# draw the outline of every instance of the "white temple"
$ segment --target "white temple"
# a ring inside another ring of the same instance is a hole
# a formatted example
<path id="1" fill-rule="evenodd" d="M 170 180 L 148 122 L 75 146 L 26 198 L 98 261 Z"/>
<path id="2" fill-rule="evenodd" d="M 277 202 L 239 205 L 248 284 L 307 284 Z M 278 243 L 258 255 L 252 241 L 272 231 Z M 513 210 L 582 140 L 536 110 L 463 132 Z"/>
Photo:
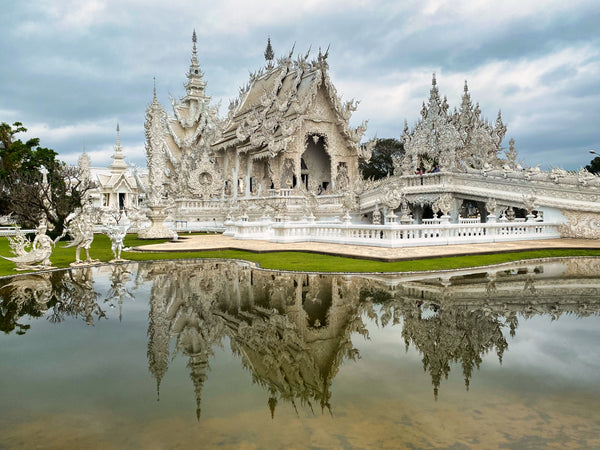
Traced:
<path id="1" fill-rule="evenodd" d="M 172 221 L 187 230 L 211 226 L 224 227 L 226 234 L 241 238 L 267 239 L 278 242 L 319 241 L 388 246 L 437 244 L 559 237 L 600 237 L 600 178 L 582 170 L 574 174 L 558 169 L 548 172 L 520 166 L 513 139 L 503 154 L 502 140 L 507 131 L 499 112 L 494 125 L 482 119 L 479 106 L 472 103 L 466 82 L 461 107 L 451 111 L 446 99 L 442 99 L 434 76 L 428 102 L 423 104 L 420 120 L 411 131 L 406 123 L 402 138 L 406 152 L 396 158 L 394 175 L 379 181 L 363 180 L 357 167 L 360 160 L 369 160 L 375 142 L 360 143 L 367 124 L 352 129 L 348 124 L 357 102 L 342 103 L 328 74 L 327 51 L 311 61 L 308 54 L 293 58 L 293 51 L 275 62 L 270 40 L 265 52 L 266 66 L 251 75 L 235 101 L 231 102 L 228 117 L 220 119 L 210 101 L 199 65 L 194 31 L 192 57 L 183 99 L 172 99 L 173 116 L 169 116 L 155 97 L 146 112 L 146 125 L 149 199 L 156 214 L 168 207 Z M 164 220 L 164 213 L 153 222 Z"/>
<path id="2" fill-rule="evenodd" d="M 129 166 L 125 161 L 125 156 L 120 142 L 119 127 L 117 123 L 117 136 L 112 157 L 113 161 L 108 168 L 98 167 L 92 167 L 90 157 L 84 150 L 78 161 L 78 165 L 82 172 L 83 176 L 88 178 L 96 185 L 89 194 L 93 206 L 108 211 L 125 211 L 138 208 L 145 195 L 146 186 L 148 182 L 148 176 L 145 170 Z"/>

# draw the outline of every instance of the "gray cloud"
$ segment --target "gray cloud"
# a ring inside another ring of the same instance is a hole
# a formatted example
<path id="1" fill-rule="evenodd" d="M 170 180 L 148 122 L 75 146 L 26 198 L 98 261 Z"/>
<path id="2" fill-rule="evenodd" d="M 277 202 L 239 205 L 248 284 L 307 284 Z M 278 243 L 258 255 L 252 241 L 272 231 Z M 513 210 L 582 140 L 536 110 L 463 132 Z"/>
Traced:
<path id="1" fill-rule="evenodd" d="M 418 117 L 421 102 L 428 97 L 431 72 L 437 72 L 442 94 L 447 95 L 452 106 L 458 106 L 464 79 L 468 79 L 475 101 L 479 101 L 485 116 L 493 120 L 500 108 L 524 160 L 530 164 L 540 163 L 573 168 L 589 163 L 587 148 L 598 148 L 600 49 L 600 13 L 593 1 L 576 1 L 566 7 L 559 2 L 540 2 L 519 7 L 472 5 L 468 2 L 377 2 L 367 6 L 359 1 L 306 2 L 293 11 L 277 3 L 228 1 L 216 6 L 204 1 L 191 7 L 184 2 L 118 2 L 97 0 L 83 3 L 14 2 L 3 6 L 3 16 L 10 25 L 0 43 L 0 52 L 9 63 L 0 67 L 0 121 L 21 121 L 40 137 L 43 145 L 56 149 L 65 161 L 75 162 L 84 144 L 93 157 L 93 165 L 109 164 L 117 120 L 121 125 L 121 138 L 129 161 L 144 165 L 144 111 L 151 99 L 154 76 L 160 101 L 169 110 L 169 93 L 178 98 L 184 94 L 183 84 L 190 57 L 192 29 L 196 28 L 199 39 L 198 53 L 208 86 L 207 93 L 222 102 L 221 113 L 253 70 L 261 66 L 266 37 L 271 36 L 277 55 L 286 54 L 295 42 L 297 53 L 305 53 L 312 44 L 312 55 L 331 44 L 329 61 L 332 79 L 343 97 L 363 100 L 353 119 L 353 124 L 369 118 L 369 136 L 400 137 L 405 117 L 411 125 Z M 258 8 L 261 17 L 249 13 Z"/>

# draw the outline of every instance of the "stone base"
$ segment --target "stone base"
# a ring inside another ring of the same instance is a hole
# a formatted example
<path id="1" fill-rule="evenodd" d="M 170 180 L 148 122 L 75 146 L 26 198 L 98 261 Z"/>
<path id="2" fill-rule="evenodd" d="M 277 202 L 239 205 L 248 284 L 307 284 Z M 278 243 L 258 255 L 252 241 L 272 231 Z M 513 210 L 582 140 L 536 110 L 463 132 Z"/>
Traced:
<path id="1" fill-rule="evenodd" d="M 162 224 L 158 225 L 153 223 L 150 227 L 140 231 L 138 234 L 138 239 L 173 239 L 175 236 L 175 232 L 162 225 Z"/>
<path id="2" fill-rule="evenodd" d="M 72 263 L 70 263 L 70 267 L 75 267 L 73 268 L 82 267 L 86 267 L 90 266 L 101 265 L 102 263 L 101 261 L 96 259 L 91 259 L 93 260 L 83 260 L 78 262 L 76 261 Z"/>
<path id="3" fill-rule="evenodd" d="M 176 233 L 163 225 L 164 220 L 168 216 L 161 211 L 154 210 L 151 206 L 151 211 L 146 214 L 151 223 L 150 227 L 147 228 L 138 232 L 138 239 L 173 239 L 176 235 Z"/>
<path id="4" fill-rule="evenodd" d="M 129 260 L 124 259 L 120 258 L 117 258 L 110 260 L 109 263 L 116 263 L 129 262 Z"/>
<path id="5" fill-rule="evenodd" d="M 55 269 L 56 267 L 49 265 L 51 266 L 39 265 L 32 265 L 30 266 L 18 266 L 14 268 L 14 270 L 19 271 L 24 271 L 28 270 L 35 271 Z"/>

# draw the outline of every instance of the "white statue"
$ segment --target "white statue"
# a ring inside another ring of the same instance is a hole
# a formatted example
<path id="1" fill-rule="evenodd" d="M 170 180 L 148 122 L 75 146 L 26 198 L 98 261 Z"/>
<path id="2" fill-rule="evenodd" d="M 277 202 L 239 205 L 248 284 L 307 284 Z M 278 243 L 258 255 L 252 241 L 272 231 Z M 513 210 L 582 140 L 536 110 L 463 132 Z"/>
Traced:
<path id="1" fill-rule="evenodd" d="M 85 263 L 94 263 L 99 261 L 94 260 L 90 257 L 89 250 L 94 238 L 94 228 L 93 209 L 90 204 L 85 204 L 82 208 L 78 208 L 66 218 L 64 231 L 55 241 L 57 241 L 68 233 L 72 236 L 72 240 L 65 248 L 76 246 L 76 261 L 70 265 L 77 265 Z M 85 249 L 86 255 L 86 260 L 85 262 L 80 259 L 81 249 Z"/>
<path id="2" fill-rule="evenodd" d="M 53 250 L 54 243 L 50 237 L 45 234 L 47 229 L 45 222 L 43 220 L 37 228 L 35 239 L 31 242 L 19 231 L 14 238 L 8 237 L 8 238 L 14 257 L 2 257 L 16 264 L 16 270 L 35 270 L 46 269 L 51 267 L 50 257 Z M 30 245 L 31 250 L 27 250 Z"/>
<path id="3" fill-rule="evenodd" d="M 109 224 L 107 228 L 106 232 L 111 241 L 111 249 L 113 253 L 114 259 L 110 262 L 125 261 L 121 258 L 121 254 L 123 247 L 123 241 L 126 235 L 130 225 L 119 225 Z"/>

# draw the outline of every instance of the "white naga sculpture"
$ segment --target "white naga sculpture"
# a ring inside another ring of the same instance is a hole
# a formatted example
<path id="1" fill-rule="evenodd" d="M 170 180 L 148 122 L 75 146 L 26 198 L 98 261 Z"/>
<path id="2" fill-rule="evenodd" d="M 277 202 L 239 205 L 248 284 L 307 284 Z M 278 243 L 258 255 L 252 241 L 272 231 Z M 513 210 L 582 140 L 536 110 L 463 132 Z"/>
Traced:
<path id="1" fill-rule="evenodd" d="M 86 263 L 94 263 L 99 261 L 90 258 L 89 250 L 94 238 L 94 217 L 92 205 L 86 204 L 82 208 L 78 208 L 66 218 L 64 231 L 56 240 L 56 241 L 65 236 L 67 232 L 71 235 L 72 240 L 65 248 L 76 246 L 76 261 L 70 265 L 78 265 Z M 81 248 L 85 249 L 86 255 L 86 261 L 80 260 Z"/>
<path id="2" fill-rule="evenodd" d="M 50 237 L 45 234 L 47 229 L 46 224 L 42 221 L 37 228 L 35 239 L 31 243 L 19 229 L 15 237 L 8 237 L 10 247 L 14 257 L 1 257 L 16 264 L 15 270 L 35 270 L 46 269 L 51 267 L 50 257 L 53 250 L 54 243 Z"/>

